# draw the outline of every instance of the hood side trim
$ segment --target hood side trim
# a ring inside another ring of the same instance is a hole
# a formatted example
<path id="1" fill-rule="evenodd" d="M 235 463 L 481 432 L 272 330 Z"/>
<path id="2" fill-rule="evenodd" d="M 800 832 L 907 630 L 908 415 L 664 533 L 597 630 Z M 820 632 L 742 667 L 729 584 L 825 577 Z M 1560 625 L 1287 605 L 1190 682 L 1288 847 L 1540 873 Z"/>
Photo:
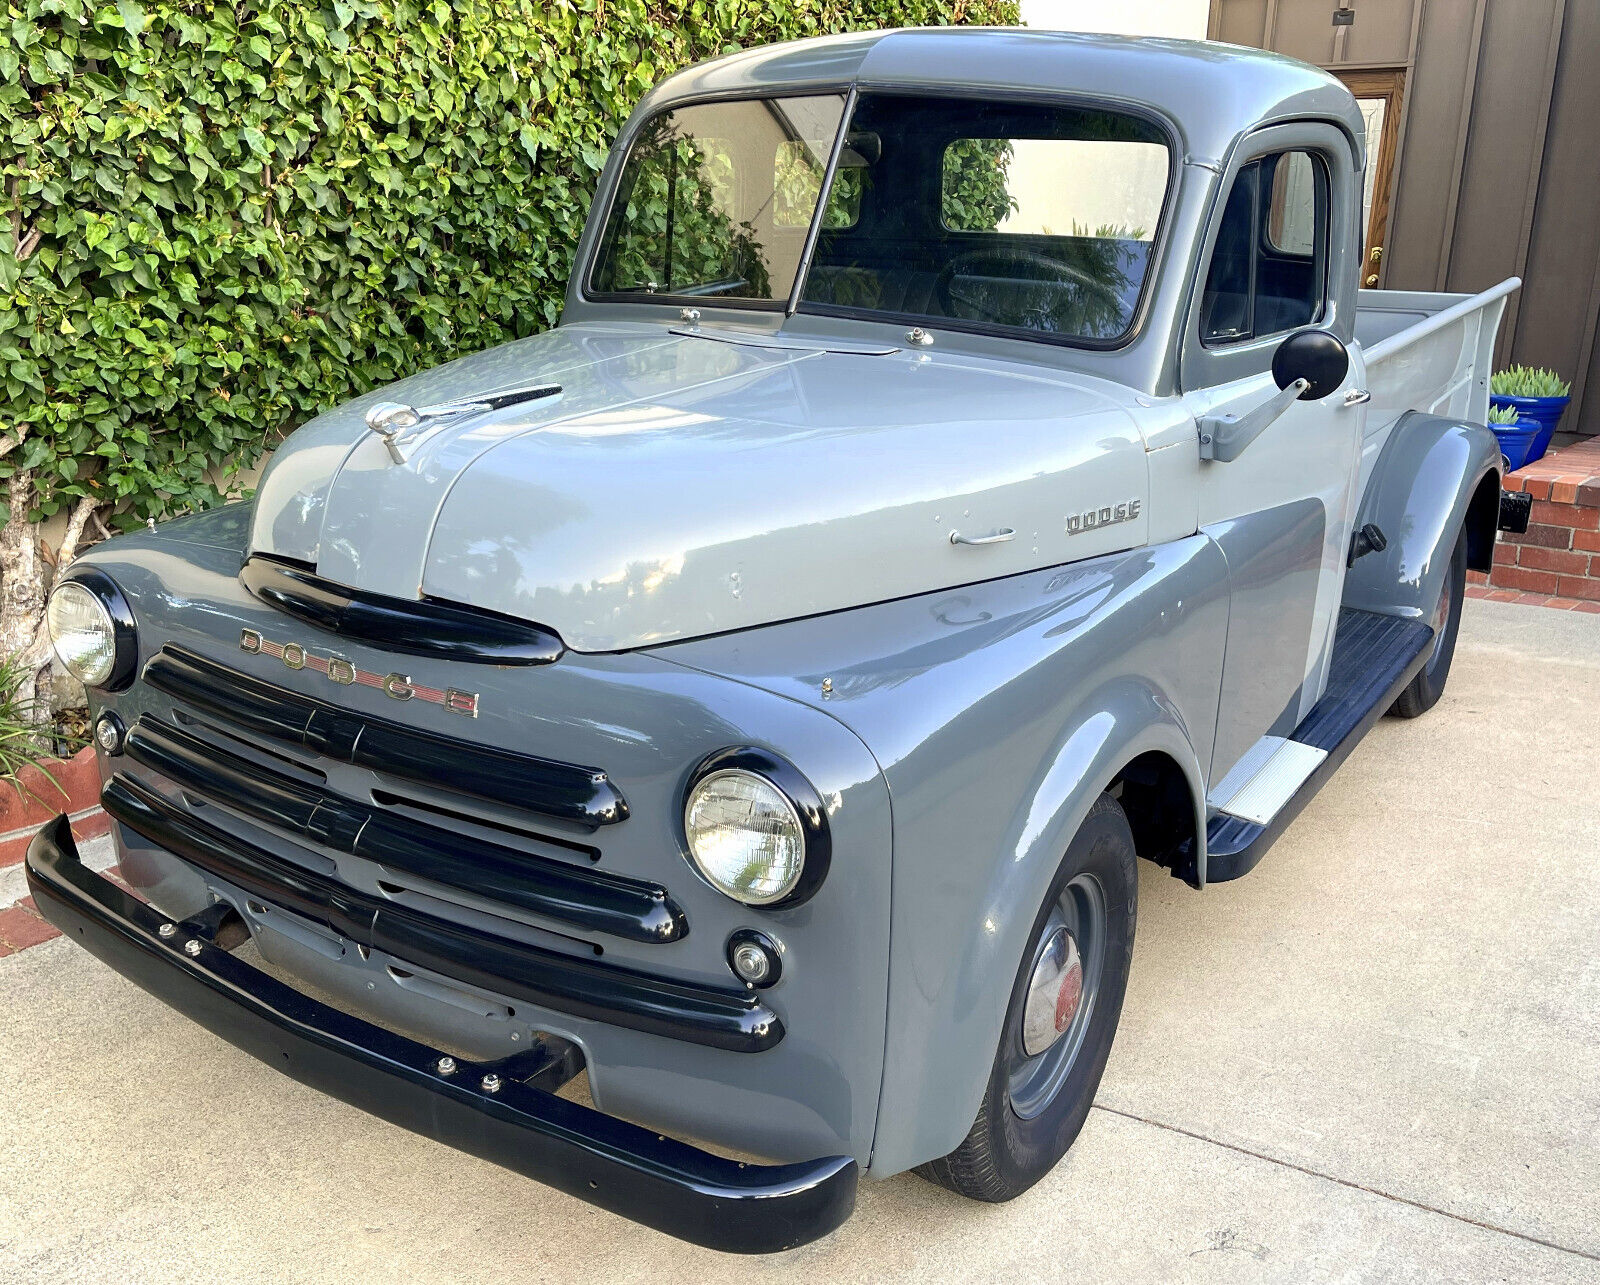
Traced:
<path id="1" fill-rule="evenodd" d="M 312 570 L 261 554 L 247 558 L 238 576 L 243 587 L 255 597 L 278 610 L 325 631 L 369 644 L 384 651 L 470 663 L 527 666 L 548 665 L 560 659 L 566 649 L 558 634 L 540 625 L 511 619 L 486 610 L 424 599 L 413 601 L 351 589 L 316 575 Z"/>

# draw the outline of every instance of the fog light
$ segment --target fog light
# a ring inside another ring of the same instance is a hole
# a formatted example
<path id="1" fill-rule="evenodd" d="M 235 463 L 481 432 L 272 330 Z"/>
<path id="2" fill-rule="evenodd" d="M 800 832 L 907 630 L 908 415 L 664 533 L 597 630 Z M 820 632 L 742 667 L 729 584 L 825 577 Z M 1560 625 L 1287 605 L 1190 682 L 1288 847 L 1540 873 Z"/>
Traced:
<path id="1" fill-rule="evenodd" d="M 776 983 L 781 973 L 780 950 L 770 937 L 753 930 L 741 930 L 730 937 L 728 945 L 728 961 L 734 973 L 750 987 L 764 988 Z"/>
<path id="2" fill-rule="evenodd" d="M 125 729 L 121 719 L 115 713 L 107 712 L 102 714 L 96 722 L 94 728 L 95 741 L 101 750 L 108 755 L 116 755 L 121 753 L 125 736 Z"/>

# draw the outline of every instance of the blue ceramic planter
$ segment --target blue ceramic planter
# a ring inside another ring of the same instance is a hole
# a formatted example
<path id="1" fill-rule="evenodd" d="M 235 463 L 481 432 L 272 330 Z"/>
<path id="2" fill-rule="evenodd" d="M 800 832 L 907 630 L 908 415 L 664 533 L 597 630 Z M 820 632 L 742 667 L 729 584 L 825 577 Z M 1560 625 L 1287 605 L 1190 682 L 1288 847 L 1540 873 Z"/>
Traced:
<path id="1" fill-rule="evenodd" d="M 1513 407 L 1518 411 L 1518 424 L 1492 427 L 1516 429 L 1529 422 L 1539 425 L 1539 432 L 1524 463 L 1530 463 L 1546 454 L 1560 418 L 1570 401 L 1570 397 L 1525 397 L 1491 394 L 1490 405 Z"/>
<path id="2" fill-rule="evenodd" d="M 1548 432 L 1539 422 L 1529 419 L 1520 419 L 1513 424 L 1492 424 L 1488 426 L 1494 433 L 1499 442 L 1500 450 L 1506 459 L 1508 472 L 1519 469 L 1539 458 L 1545 453 L 1539 441 Z"/>

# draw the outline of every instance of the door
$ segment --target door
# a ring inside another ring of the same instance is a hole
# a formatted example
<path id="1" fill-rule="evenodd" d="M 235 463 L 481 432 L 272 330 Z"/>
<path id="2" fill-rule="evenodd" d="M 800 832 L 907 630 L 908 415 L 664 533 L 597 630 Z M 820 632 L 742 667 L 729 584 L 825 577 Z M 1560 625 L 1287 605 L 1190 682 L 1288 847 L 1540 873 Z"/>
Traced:
<path id="1" fill-rule="evenodd" d="M 1231 605 L 1219 717 L 1209 780 L 1218 784 L 1265 734 L 1288 735 L 1322 694 L 1338 611 L 1359 466 L 1363 411 L 1345 395 L 1361 385 L 1360 351 L 1353 351 L 1343 386 L 1319 400 L 1293 401 L 1239 454 L 1227 462 L 1196 457 L 1195 481 L 1200 527 L 1222 548 L 1229 564 Z M 1355 169 L 1349 144 L 1336 128 L 1307 123 L 1262 130 L 1223 175 L 1192 297 L 1181 362 L 1186 401 L 1197 418 L 1244 414 L 1268 403 L 1279 391 L 1270 371 L 1273 355 L 1286 335 L 1311 326 L 1327 329 L 1349 345 L 1358 247 Z"/>
<path id="2" fill-rule="evenodd" d="M 1365 122 L 1367 165 L 1364 177 L 1362 221 L 1363 251 L 1361 278 L 1363 288 L 1379 288 L 1384 278 L 1384 253 L 1395 175 L 1405 78 L 1404 68 L 1336 72 L 1356 98 Z"/>

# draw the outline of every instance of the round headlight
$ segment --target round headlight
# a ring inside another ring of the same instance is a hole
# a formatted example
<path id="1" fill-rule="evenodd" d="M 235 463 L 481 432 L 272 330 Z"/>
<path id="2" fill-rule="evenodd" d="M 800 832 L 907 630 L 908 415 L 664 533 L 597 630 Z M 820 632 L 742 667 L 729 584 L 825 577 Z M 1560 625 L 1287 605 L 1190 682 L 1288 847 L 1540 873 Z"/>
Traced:
<path id="1" fill-rule="evenodd" d="M 800 883 L 806 860 L 805 828 L 791 798 L 765 777 L 752 771 L 734 768 L 710 772 L 695 783 L 685 804 L 685 830 L 691 857 L 704 877 L 725 894 L 748 905 L 768 905 L 786 899 Z"/>
<path id="2" fill-rule="evenodd" d="M 57 656 L 70 674 L 87 687 L 102 687 L 110 680 L 117 666 L 117 628 L 105 604 L 84 584 L 69 580 L 58 584 L 49 597 L 46 614 L 49 633 Z"/>

